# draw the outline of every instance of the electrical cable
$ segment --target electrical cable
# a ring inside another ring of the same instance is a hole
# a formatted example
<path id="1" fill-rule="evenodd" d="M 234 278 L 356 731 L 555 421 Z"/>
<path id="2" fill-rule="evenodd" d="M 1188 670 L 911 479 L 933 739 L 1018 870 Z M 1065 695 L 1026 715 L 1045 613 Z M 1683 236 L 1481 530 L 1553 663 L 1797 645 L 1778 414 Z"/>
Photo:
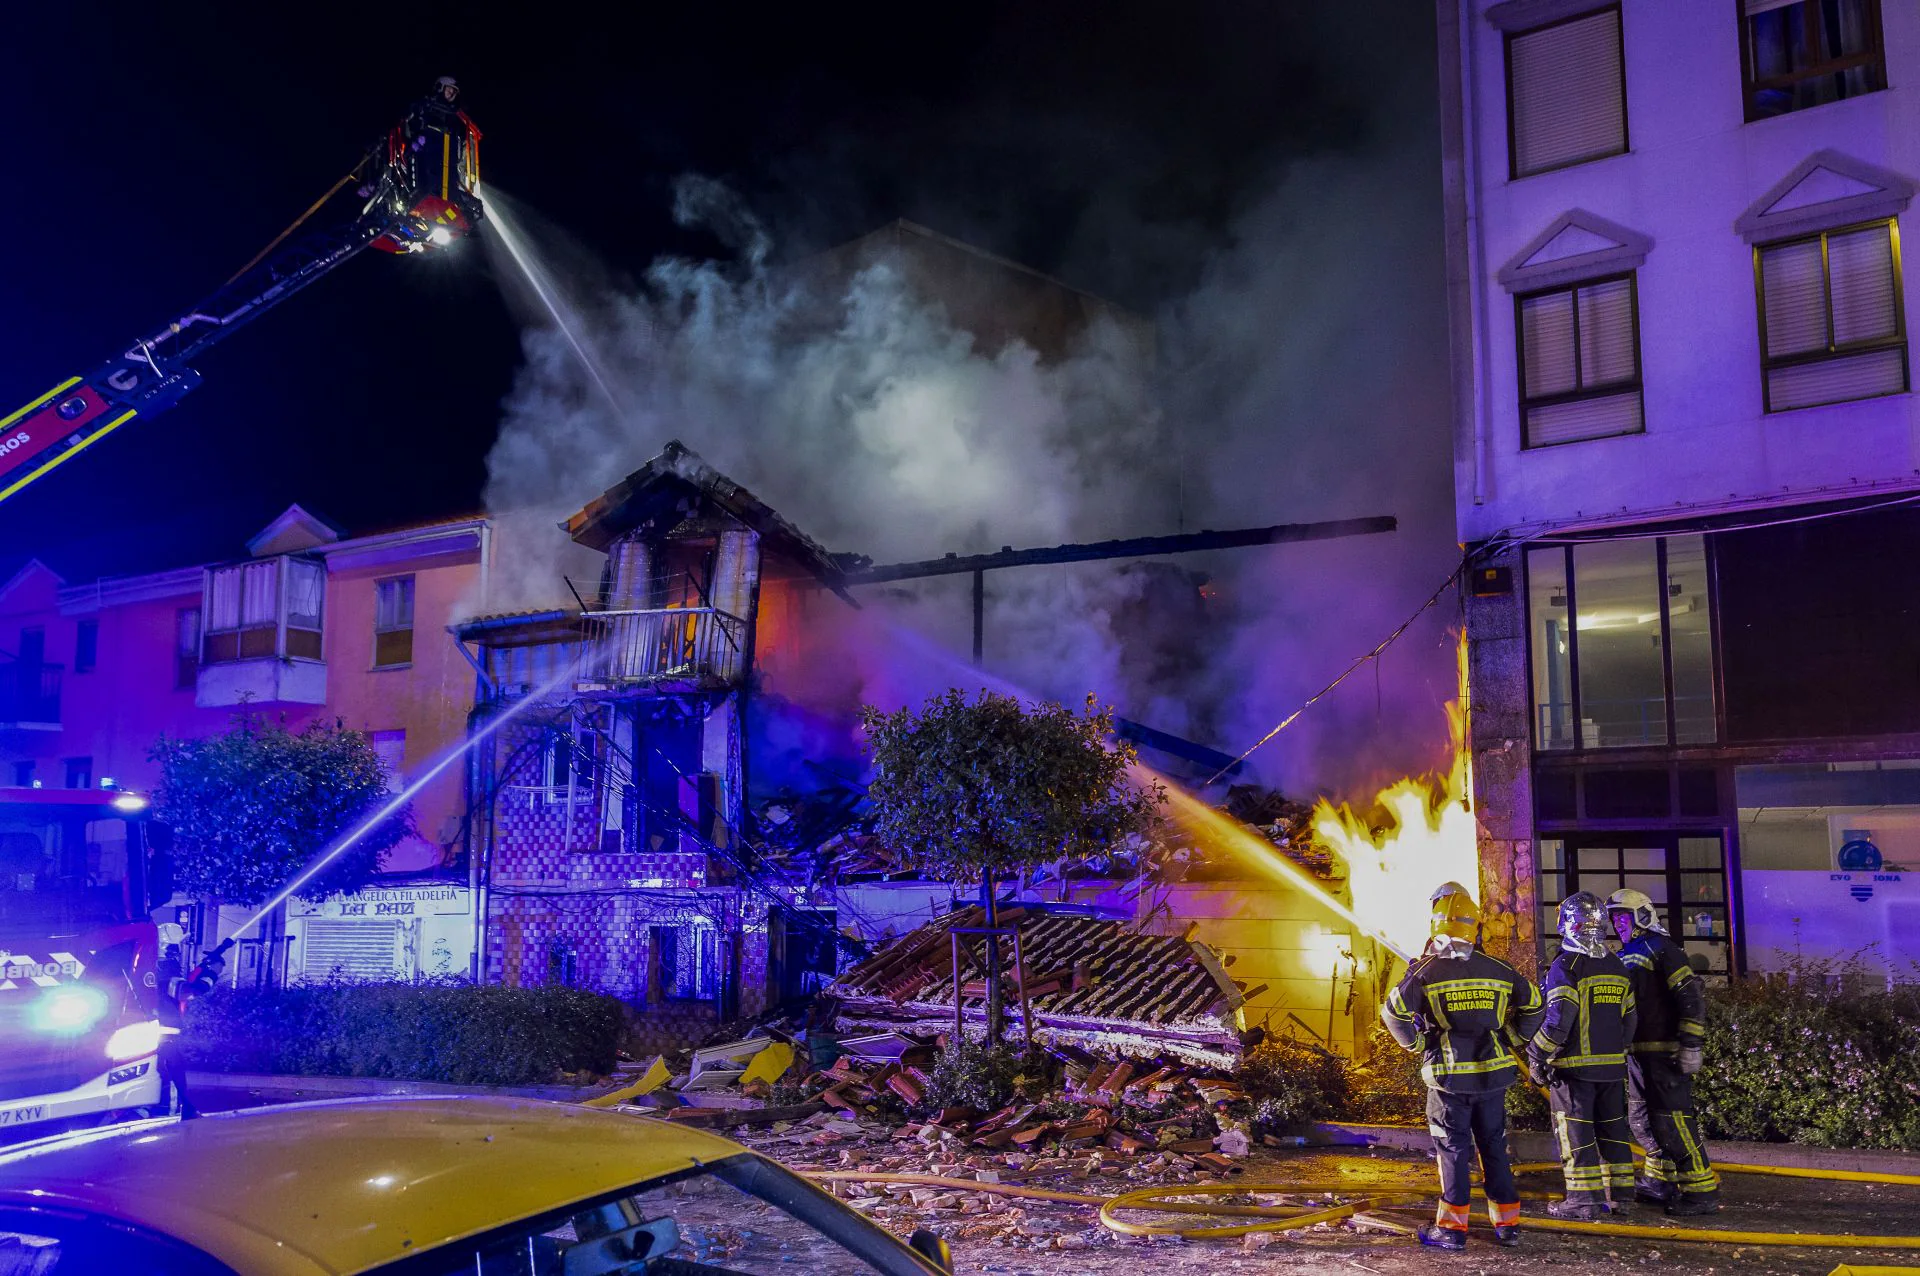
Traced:
<path id="1" fill-rule="evenodd" d="M 1471 555 L 1462 558 L 1436 590 L 1404 621 L 1374 648 L 1356 659 L 1331 682 L 1309 697 L 1250 747 L 1238 755 L 1199 786 L 1203 789 L 1212 785 L 1281 733 L 1313 705 L 1336 689 L 1353 674 L 1370 661 L 1376 660 L 1392 643 L 1396 641 L 1455 584 L 1471 560 Z"/>

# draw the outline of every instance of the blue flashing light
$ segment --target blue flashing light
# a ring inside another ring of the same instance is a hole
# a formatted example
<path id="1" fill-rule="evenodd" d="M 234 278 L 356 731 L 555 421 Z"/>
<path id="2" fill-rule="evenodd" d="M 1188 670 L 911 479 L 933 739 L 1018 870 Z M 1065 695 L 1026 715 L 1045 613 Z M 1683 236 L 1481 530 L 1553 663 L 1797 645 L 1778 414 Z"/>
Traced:
<path id="1" fill-rule="evenodd" d="M 102 989 L 83 984 L 74 984 L 47 990 L 29 1006 L 27 1014 L 29 1025 L 37 1031 L 72 1034 L 86 1032 L 106 1016 L 110 1008 L 110 999 Z"/>

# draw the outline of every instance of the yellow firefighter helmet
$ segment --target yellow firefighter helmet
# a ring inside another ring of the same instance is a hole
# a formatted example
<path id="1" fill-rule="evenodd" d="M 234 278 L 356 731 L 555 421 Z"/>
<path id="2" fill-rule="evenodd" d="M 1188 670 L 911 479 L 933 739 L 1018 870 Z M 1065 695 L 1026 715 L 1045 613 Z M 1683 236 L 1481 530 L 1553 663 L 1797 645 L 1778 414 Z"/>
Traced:
<path id="1" fill-rule="evenodd" d="M 1437 889 L 1431 898 L 1430 936 L 1436 939 L 1444 939 L 1448 944 L 1471 945 L 1477 942 L 1481 919 L 1480 909 L 1464 886 L 1456 882 L 1447 882 Z"/>

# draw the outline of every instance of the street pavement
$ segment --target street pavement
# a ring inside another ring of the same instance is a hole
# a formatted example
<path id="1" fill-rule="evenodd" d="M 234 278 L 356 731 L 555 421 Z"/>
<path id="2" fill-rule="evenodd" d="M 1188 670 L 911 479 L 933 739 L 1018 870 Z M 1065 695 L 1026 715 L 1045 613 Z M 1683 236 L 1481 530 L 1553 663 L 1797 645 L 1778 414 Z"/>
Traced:
<path id="1" fill-rule="evenodd" d="M 998 1276 L 1117 1276 L 1151 1270 L 1163 1276 L 1218 1276 L 1279 1270 L 1405 1276 L 1445 1273 L 1658 1273 L 1662 1276 L 1719 1276 L 1724 1273 L 1826 1276 L 1840 1263 L 1920 1266 L 1920 1252 L 1708 1244 L 1527 1231 L 1518 1251 L 1495 1247 L 1478 1214 L 1466 1252 L 1431 1252 L 1404 1238 L 1342 1224 L 1231 1240 L 1137 1239 L 1119 1236 L 1099 1223 L 1094 1207 L 984 1196 L 970 1203 L 951 1193 L 873 1196 L 842 1183 L 833 1190 L 902 1237 L 921 1225 L 932 1226 L 953 1241 L 960 1271 Z M 1695 1225 L 1756 1231 L 1920 1235 L 1920 1188 L 1728 1174 L 1722 1212 Z M 1404 1152 L 1380 1149 L 1279 1151 L 1261 1148 L 1239 1162 L 1243 1170 L 1228 1181 L 1236 1184 L 1352 1182 L 1356 1191 L 1385 1184 L 1430 1187 L 1434 1181 L 1430 1160 Z M 880 1165 L 890 1145 L 872 1144 L 870 1156 L 844 1142 L 828 1145 L 748 1134 L 746 1140 L 798 1170 Z M 1087 1195 L 1112 1195 L 1141 1185 L 1064 1159 L 1045 1185 Z M 223 1111 L 326 1094 L 268 1093 L 248 1086 L 200 1085 L 194 1096 L 204 1111 Z M 1637 1207 L 1622 1221 L 1641 1226 L 1680 1226 L 1649 1207 Z M 1557 1191 L 1556 1175 L 1536 1174 L 1523 1181 L 1523 1191 Z M 1131 1212 L 1131 1220 L 1199 1224 L 1209 1220 Z M 1425 1220 L 1424 1210 L 1393 1214 L 1408 1224 Z M 1544 1201 L 1527 1200 L 1522 1215 L 1539 1213 Z"/>

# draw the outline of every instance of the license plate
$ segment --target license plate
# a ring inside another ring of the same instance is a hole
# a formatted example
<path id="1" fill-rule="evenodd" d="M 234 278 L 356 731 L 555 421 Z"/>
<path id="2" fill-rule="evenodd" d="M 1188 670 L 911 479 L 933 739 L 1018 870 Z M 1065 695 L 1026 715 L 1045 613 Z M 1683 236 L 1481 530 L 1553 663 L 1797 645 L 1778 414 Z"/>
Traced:
<path id="1" fill-rule="evenodd" d="M 45 1119 L 47 1112 L 47 1104 L 34 1104 L 8 1109 L 0 1109 L 0 1126 L 19 1125 Z"/>

